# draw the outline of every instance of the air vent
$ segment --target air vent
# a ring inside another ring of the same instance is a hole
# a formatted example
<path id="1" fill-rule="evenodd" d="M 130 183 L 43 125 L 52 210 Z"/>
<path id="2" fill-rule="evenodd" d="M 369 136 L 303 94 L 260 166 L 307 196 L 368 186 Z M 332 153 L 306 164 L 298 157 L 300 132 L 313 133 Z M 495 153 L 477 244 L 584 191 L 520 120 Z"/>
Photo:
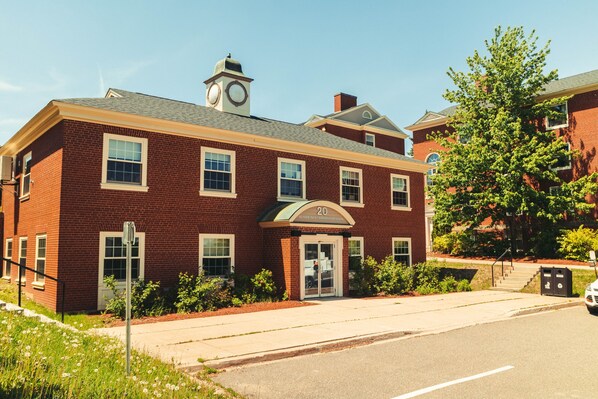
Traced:
<path id="1" fill-rule="evenodd" d="M 13 158 L 9 156 L 0 156 L 0 180 L 3 181 L 8 181 L 12 180 L 12 174 Z"/>

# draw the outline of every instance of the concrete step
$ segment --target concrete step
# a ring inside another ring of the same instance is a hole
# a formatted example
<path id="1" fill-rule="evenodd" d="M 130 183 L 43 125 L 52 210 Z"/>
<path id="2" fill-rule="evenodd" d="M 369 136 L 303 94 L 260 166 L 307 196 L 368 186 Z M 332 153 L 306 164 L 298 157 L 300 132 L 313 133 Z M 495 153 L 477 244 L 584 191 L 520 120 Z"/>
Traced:
<path id="1" fill-rule="evenodd" d="M 539 268 L 517 268 L 504 276 L 503 278 L 496 282 L 496 286 L 494 288 L 501 290 L 515 291 L 519 291 L 532 281 L 539 271 Z"/>

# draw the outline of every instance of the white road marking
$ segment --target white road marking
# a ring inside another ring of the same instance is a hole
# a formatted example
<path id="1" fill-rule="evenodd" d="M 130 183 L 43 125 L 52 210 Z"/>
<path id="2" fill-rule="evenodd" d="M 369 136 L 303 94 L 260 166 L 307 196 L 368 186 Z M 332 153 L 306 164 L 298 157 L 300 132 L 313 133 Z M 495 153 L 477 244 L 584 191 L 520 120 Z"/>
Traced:
<path id="1" fill-rule="evenodd" d="M 500 368 L 482 373 L 467 377 L 439 384 L 418 390 L 398 396 L 391 399 L 407 399 L 422 395 L 430 392 L 450 386 L 489 376 L 498 373 L 506 371 L 515 367 L 513 366 L 509 365 Z"/>

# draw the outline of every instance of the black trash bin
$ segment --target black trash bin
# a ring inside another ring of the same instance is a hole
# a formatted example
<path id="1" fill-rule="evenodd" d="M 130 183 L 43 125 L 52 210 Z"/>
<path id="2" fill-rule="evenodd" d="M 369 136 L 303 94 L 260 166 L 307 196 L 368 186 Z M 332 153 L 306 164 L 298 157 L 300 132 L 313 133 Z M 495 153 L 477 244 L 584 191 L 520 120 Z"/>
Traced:
<path id="1" fill-rule="evenodd" d="M 553 268 L 553 281 L 554 291 L 553 296 L 572 297 L 572 272 L 567 268 Z"/>
<path id="2" fill-rule="evenodd" d="M 553 268 L 546 268 L 542 267 L 540 271 L 541 277 L 541 295 L 554 295 L 554 287 Z"/>

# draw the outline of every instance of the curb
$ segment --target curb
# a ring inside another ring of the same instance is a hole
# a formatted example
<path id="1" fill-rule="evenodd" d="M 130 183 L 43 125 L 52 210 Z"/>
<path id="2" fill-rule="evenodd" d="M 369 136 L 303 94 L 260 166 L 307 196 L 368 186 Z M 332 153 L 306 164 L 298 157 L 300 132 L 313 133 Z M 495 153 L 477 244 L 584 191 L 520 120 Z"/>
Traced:
<path id="1" fill-rule="evenodd" d="M 189 366 L 182 366 L 178 368 L 186 372 L 196 372 L 204 369 L 204 367 L 210 367 L 216 369 L 222 369 L 242 366 L 250 364 L 259 363 L 312 354 L 330 352 L 343 350 L 349 348 L 369 345 L 376 342 L 390 340 L 409 336 L 413 336 L 419 333 L 415 331 L 398 331 L 394 332 L 377 334 L 353 337 L 349 338 L 313 344 L 304 346 L 292 347 L 271 351 L 246 355 L 225 359 L 216 359 L 207 361 L 201 364 Z"/>
<path id="2" fill-rule="evenodd" d="M 579 301 L 571 301 L 566 303 L 562 303 L 547 305 L 541 305 L 536 307 L 520 309 L 512 312 L 509 315 L 509 317 L 515 317 L 528 315 L 542 312 L 556 310 L 570 307 L 579 306 L 583 305 L 583 301 L 581 300 Z"/>

